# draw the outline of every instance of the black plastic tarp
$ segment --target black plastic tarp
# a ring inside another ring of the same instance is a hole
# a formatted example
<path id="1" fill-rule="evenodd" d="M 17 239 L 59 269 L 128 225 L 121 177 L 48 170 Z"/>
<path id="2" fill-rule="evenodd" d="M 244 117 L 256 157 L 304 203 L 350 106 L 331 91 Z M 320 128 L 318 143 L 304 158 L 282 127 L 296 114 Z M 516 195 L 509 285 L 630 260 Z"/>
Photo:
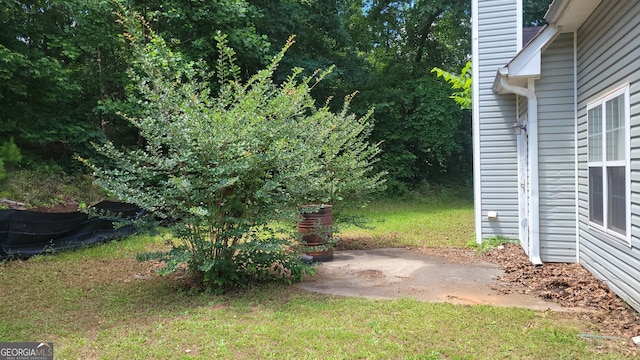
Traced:
<path id="1" fill-rule="evenodd" d="M 117 226 L 117 219 L 133 219 L 143 213 L 142 209 L 132 204 L 104 201 L 93 206 L 94 211 L 102 215 L 93 218 L 82 212 L 60 213 L 47 213 L 24 210 L 0 210 L 0 258 L 10 257 L 25 258 L 35 255 L 76 248 L 123 237 L 135 233 L 134 225 Z"/>

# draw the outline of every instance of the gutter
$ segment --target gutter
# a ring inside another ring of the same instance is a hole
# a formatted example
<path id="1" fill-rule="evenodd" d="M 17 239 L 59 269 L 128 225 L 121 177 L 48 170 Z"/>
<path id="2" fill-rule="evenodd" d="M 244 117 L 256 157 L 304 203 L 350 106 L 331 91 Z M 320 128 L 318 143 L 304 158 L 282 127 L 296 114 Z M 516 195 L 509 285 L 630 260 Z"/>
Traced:
<path id="1" fill-rule="evenodd" d="M 503 89 L 514 94 L 526 97 L 528 100 L 527 117 L 528 117 L 527 129 L 529 149 L 528 170 L 530 182 L 529 187 L 529 227 L 529 257 L 531 262 L 535 265 L 542 265 L 540 254 L 539 225 L 539 194 L 538 171 L 538 126 L 537 97 L 534 91 L 529 88 L 521 87 L 508 84 L 508 66 L 498 70 L 500 78 L 499 86 Z M 529 79 L 529 86 L 533 87 L 533 79 Z"/>
<path id="2" fill-rule="evenodd" d="M 550 5 L 545 15 L 544 16 L 545 20 L 549 23 L 556 24 L 564 15 L 569 6 L 570 0 L 555 0 Z"/>

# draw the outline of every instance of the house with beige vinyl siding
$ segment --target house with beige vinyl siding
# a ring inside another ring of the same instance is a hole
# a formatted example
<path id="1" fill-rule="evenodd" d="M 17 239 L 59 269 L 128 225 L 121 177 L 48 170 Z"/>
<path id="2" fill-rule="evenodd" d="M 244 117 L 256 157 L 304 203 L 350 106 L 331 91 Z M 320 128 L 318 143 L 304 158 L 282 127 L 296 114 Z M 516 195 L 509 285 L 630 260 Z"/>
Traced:
<path id="1" fill-rule="evenodd" d="M 578 262 L 607 284 L 623 299 L 640 311 L 640 2 L 620 0 L 553 0 L 546 15 L 547 25 L 538 29 L 522 29 L 522 0 L 474 0 L 472 4 L 473 30 L 473 87 L 475 222 L 477 242 L 497 236 L 518 240 L 534 265 L 549 262 Z"/>

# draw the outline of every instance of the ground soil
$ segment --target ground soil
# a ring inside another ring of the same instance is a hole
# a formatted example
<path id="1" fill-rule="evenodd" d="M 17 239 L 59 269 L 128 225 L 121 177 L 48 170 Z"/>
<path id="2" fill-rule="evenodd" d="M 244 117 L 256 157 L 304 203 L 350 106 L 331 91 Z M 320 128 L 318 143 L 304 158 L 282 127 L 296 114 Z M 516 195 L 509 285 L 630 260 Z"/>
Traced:
<path id="1" fill-rule="evenodd" d="M 580 265 L 573 263 L 546 263 L 540 266 L 536 266 L 531 263 L 520 246 L 513 244 L 507 244 L 478 256 L 470 254 L 468 249 L 422 249 L 424 253 L 444 256 L 453 261 L 469 262 L 481 260 L 499 264 L 505 273 L 499 277 L 499 283 L 494 289 L 504 293 L 509 293 L 517 289 L 520 293 L 532 294 L 568 307 L 575 307 L 587 309 L 578 315 L 591 328 L 585 328 L 585 337 L 606 340 L 610 338 L 622 338 L 627 346 L 625 352 L 629 355 L 640 356 L 640 349 L 633 343 L 632 338 L 640 335 L 640 315 L 620 298 L 605 284 Z"/>
<path id="2" fill-rule="evenodd" d="M 26 204 L 21 202 L 8 199 L 0 199 L 0 209 L 6 207 L 7 209 L 24 210 L 34 211 L 38 212 L 55 213 L 60 213 L 73 212 L 77 211 L 79 207 L 79 203 L 72 199 L 67 199 L 69 200 L 59 202 L 53 205 L 47 206 L 39 206 L 31 207 Z"/>

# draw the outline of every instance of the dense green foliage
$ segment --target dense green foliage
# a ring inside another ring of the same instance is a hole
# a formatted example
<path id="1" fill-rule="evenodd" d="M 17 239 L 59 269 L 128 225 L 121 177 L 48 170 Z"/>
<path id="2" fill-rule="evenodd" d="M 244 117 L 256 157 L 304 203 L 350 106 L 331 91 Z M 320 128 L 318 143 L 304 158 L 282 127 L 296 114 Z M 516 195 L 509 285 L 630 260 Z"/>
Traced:
<path id="1" fill-rule="evenodd" d="M 114 7 L 112 2 L 95 0 L 84 2 L 62 0 L 28 1 L 1 0 L 0 5 L 0 63 L 0 139 L 13 136 L 21 149 L 40 158 L 48 158 L 60 161 L 67 161 L 73 152 L 85 153 L 90 148 L 89 141 L 101 140 L 102 119 L 93 112 L 98 100 L 122 89 L 122 73 L 127 64 L 120 56 L 115 19 L 112 13 Z"/>
<path id="2" fill-rule="evenodd" d="M 245 81 L 269 63 L 291 35 L 296 35 L 296 42 L 273 75 L 276 83 L 284 83 L 294 67 L 302 68 L 301 76 L 309 76 L 319 69 L 334 68 L 325 80 L 314 87 L 311 94 L 320 104 L 333 97 L 329 105 L 333 111 L 340 111 L 343 98 L 357 91 L 361 94 L 352 101 L 351 110 L 364 117 L 372 107 L 376 109 L 372 140 L 381 142 L 382 160 L 375 167 L 389 171 L 389 192 L 399 194 L 426 184 L 458 184 L 471 182 L 471 130 L 470 113 L 457 107 L 449 97 L 456 91 L 430 71 L 435 67 L 454 74 L 464 67 L 470 52 L 470 1 L 454 2 L 446 0 L 399 1 L 379 0 L 226 0 L 222 1 L 112 0 L 0 0 L 0 143 L 12 137 L 25 156 L 24 166 L 41 166 L 43 160 L 50 160 L 67 172 L 82 169 L 72 160 L 74 154 L 92 156 L 91 142 L 102 142 L 108 139 L 120 146 L 139 144 L 144 140 L 137 131 L 115 113 L 125 99 L 126 88 L 132 86 L 125 72 L 132 65 L 131 50 L 122 40 L 122 31 L 114 15 L 120 3 L 142 14 L 152 28 L 190 61 L 203 61 L 209 69 L 215 69 L 219 54 L 214 37 L 218 31 L 226 35 L 229 46 L 235 49 L 240 78 Z M 550 0 L 524 0 L 525 25 L 540 25 Z M 209 84 L 217 92 L 216 82 Z"/>
<path id="3" fill-rule="evenodd" d="M 215 73 L 218 91 L 213 93 L 209 84 L 210 76 L 203 64 L 190 61 L 170 48 L 163 39 L 145 27 L 137 28 L 132 16 L 122 17 L 130 31 L 126 35 L 134 49 L 134 69 L 130 72 L 134 85 L 128 102 L 140 105 L 133 114 L 124 114 L 145 140 L 144 146 L 121 149 L 109 141 L 96 148 L 109 161 L 90 164 L 99 185 L 120 199 L 139 205 L 170 222 L 176 238 L 182 240 L 167 253 L 155 255 L 166 261 L 165 272 L 171 272 L 185 264 L 193 276 L 215 289 L 257 280 L 279 279 L 287 281 L 300 280 L 307 269 L 295 248 L 296 240 L 272 229 L 273 222 L 284 218 L 295 223 L 300 205 L 330 203 L 338 210 L 342 204 L 363 204 L 367 195 L 381 189 L 383 173 L 373 173 L 372 166 L 379 152 L 377 145 L 366 142 L 372 127 L 368 116 L 358 117 L 349 112 L 347 100 L 342 111 L 335 113 L 326 105 L 318 108 L 309 91 L 328 73 L 300 78 L 298 68 L 281 84 L 273 84 L 274 72 L 292 41 L 276 56 L 269 66 L 244 82 L 239 77 L 240 69 L 235 62 L 235 51 L 228 47 L 224 35 L 217 35 L 219 57 Z"/>
<path id="4" fill-rule="evenodd" d="M 442 0 L 412 2 L 338 0 L 330 1 L 294 1 L 229 0 L 214 2 L 130 0 L 122 3 L 143 15 L 154 29 L 189 61 L 203 61 L 208 69 L 215 69 L 219 53 L 214 37 L 218 30 L 226 35 L 229 46 L 235 49 L 240 79 L 245 81 L 265 66 L 293 33 L 297 40 L 274 73 L 275 83 L 284 83 L 294 67 L 301 67 L 303 77 L 333 66 L 333 71 L 311 90 L 312 95 L 320 104 L 334 96 L 328 107 L 339 112 L 344 98 L 358 90 L 361 94 L 352 101 L 351 109 L 360 116 L 367 116 L 369 109 L 376 107 L 374 141 L 382 143 L 383 161 L 376 165 L 379 170 L 390 169 L 391 190 L 401 191 L 424 181 L 437 182 L 451 178 L 470 179 L 470 163 L 468 114 L 460 111 L 447 100 L 451 91 L 428 72 L 434 65 L 450 71 L 461 68 L 469 51 L 469 5 L 465 3 L 450 4 Z M 7 141 L 11 135 L 26 157 L 26 166 L 50 158 L 68 171 L 73 169 L 72 155 L 92 156 L 91 142 L 113 141 L 117 146 L 141 144 L 143 137 L 116 114 L 131 83 L 125 72 L 132 64 L 131 49 L 124 44 L 114 13 L 119 3 L 109 0 L 91 0 L 80 2 L 66 0 L 26 1 L 0 0 L 0 81 L 0 140 Z M 217 91 L 218 84 L 213 82 L 210 90 Z"/>
<path id="5" fill-rule="evenodd" d="M 436 66 L 451 71 L 461 68 L 466 61 L 470 48 L 470 3 L 439 0 L 423 1 L 366 1 L 360 14 L 352 16 L 353 34 L 358 33 L 358 51 L 364 55 L 370 67 L 367 79 L 359 86 L 362 103 L 353 104 L 376 108 L 376 125 L 372 138 L 382 142 L 382 159 L 378 166 L 389 171 L 389 193 L 400 194 L 426 183 L 458 183 L 470 180 L 471 170 L 471 152 L 470 113 L 463 111 L 449 98 L 451 91 L 447 84 L 437 80 L 430 70 Z"/>
<path id="6" fill-rule="evenodd" d="M 472 78 L 471 67 L 472 63 L 468 61 L 459 74 L 454 74 L 436 67 L 431 70 L 440 77 L 447 81 L 451 87 L 455 92 L 450 97 L 459 104 L 462 109 L 472 110 Z"/>

